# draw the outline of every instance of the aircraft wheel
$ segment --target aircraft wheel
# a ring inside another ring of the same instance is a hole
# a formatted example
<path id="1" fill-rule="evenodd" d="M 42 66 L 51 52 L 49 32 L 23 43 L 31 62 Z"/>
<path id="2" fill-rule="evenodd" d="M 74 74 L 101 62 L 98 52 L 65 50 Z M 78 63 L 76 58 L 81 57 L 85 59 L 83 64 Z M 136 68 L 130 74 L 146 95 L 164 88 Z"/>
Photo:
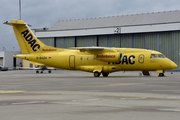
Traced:
<path id="1" fill-rule="evenodd" d="M 159 77 L 164 77 L 165 76 L 164 73 L 159 73 Z"/>
<path id="2" fill-rule="evenodd" d="M 36 71 L 36 73 L 39 73 L 39 71 Z"/>
<path id="3" fill-rule="evenodd" d="M 97 71 L 94 72 L 94 77 L 99 77 L 101 73 Z"/>
<path id="4" fill-rule="evenodd" d="M 109 73 L 102 73 L 103 77 L 108 77 Z"/>
<path id="5" fill-rule="evenodd" d="M 48 73 L 51 73 L 51 71 L 48 71 Z"/>
<path id="6" fill-rule="evenodd" d="M 150 76 L 150 75 L 149 71 L 142 71 L 143 75 L 146 76 Z"/>
<path id="7" fill-rule="evenodd" d="M 43 71 L 40 72 L 43 73 Z"/>

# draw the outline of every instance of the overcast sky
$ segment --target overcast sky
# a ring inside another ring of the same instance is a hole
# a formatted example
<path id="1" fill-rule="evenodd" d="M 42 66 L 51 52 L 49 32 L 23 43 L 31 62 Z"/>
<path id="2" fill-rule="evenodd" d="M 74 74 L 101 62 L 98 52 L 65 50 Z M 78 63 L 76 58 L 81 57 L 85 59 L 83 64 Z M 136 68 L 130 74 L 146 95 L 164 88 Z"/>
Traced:
<path id="1" fill-rule="evenodd" d="M 21 0 L 21 7 L 22 11 L 21 18 L 27 22 L 25 23 L 31 24 L 33 29 L 34 28 L 50 27 L 52 26 L 59 20 L 67 20 L 74 19 L 91 18 L 111 16 L 124 15 L 131 14 L 146 13 L 166 11 L 175 10 L 180 10 L 180 0 Z M 0 51 L 2 51 L 4 46 L 7 52 L 8 51 L 19 50 L 19 48 L 13 32 L 11 27 L 3 24 L 3 22 L 12 19 L 19 19 L 19 0 L 0 0 Z"/>

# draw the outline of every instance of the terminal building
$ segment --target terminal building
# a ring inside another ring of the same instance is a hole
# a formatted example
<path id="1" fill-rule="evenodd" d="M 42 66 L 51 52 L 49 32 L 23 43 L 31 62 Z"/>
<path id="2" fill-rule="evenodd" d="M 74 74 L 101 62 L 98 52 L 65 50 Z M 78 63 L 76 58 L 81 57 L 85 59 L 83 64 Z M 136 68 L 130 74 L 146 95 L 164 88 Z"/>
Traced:
<path id="1" fill-rule="evenodd" d="M 180 46 L 179 48 L 180 42 L 180 10 L 175 10 L 177 11 L 172 11 L 158 12 L 137 14 L 116 16 L 107 17 L 91 18 L 83 19 L 65 20 L 61 20 L 56 23 L 51 27 L 47 29 L 46 27 L 41 30 L 35 30 L 36 36 L 44 43 L 52 46 L 65 48 L 70 47 L 100 46 L 105 47 L 115 47 L 138 48 L 142 48 L 156 50 L 162 52 L 166 56 L 175 62 L 179 67 L 180 70 Z"/>
<path id="2" fill-rule="evenodd" d="M 14 54 L 18 54 L 21 52 L 15 51 L 0 51 L 0 65 L 3 66 L 10 68 L 8 69 L 13 69 L 18 66 L 20 67 L 22 63 L 20 59 L 16 58 L 13 57 Z"/>

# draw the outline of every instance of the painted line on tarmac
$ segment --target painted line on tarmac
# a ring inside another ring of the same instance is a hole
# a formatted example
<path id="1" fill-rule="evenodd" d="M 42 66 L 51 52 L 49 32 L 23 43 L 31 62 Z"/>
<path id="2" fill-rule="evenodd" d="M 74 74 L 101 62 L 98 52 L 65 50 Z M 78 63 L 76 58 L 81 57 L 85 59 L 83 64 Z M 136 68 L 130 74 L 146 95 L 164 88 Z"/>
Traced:
<path id="1" fill-rule="evenodd" d="M 145 98 L 121 98 L 121 100 L 144 100 L 148 98 L 143 97 Z"/>
<path id="2" fill-rule="evenodd" d="M 23 93 L 25 91 L 15 90 L 0 90 L 0 94 L 5 94 L 18 93 Z"/>
<path id="3" fill-rule="evenodd" d="M 101 99 L 90 98 L 92 99 L 76 99 L 70 101 L 75 102 L 88 101 L 99 101 Z"/>
<path id="4" fill-rule="evenodd" d="M 47 102 L 45 101 L 29 101 L 27 102 L 23 102 L 11 103 L 13 105 L 20 105 L 33 104 L 41 104 Z"/>
<path id="5" fill-rule="evenodd" d="M 142 93 L 144 94 L 138 93 L 118 93 L 104 92 L 106 93 L 102 92 L 81 92 L 77 91 L 79 92 L 69 91 L 27 91 L 29 92 L 25 91 L 3 91 L 5 93 L 18 93 L 22 92 L 21 93 L 29 94 L 46 95 L 79 95 L 88 96 L 109 97 L 120 97 L 121 100 L 138 100 L 155 99 L 172 100 L 180 100 L 180 96 L 170 96 L 159 94 L 160 95 L 154 94 L 146 94 Z M 2 91 L 0 91 L 0 95 L 2 92 Z"/>
<path id="6" fill-rule="evenodd" d="M 171 99 L 175 98 L 180 99 L 180 96 L 173 96 L 169 97 L 166 97 Z"/>
<path id="7" fill-rule="evenodd" d="M 159 109 L 157 110 L 165 111 L 178 112 L 180 112 L 180 109 L 176 108 L 172 109 Z"/>

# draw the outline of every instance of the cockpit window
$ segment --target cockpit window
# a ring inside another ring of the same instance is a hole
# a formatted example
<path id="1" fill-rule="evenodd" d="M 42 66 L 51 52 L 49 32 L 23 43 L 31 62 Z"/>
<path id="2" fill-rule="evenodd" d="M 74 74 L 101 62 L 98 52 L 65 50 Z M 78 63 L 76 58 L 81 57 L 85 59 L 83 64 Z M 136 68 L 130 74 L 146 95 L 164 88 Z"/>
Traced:
<path id="1" fill-rule="evenodd" d="M 164 58 L 166 57 L 162 54 L 151 54 L 150 58 Z"/>
<path id="2" fill-rule="evenodd" d="M 166 57 L 162 54 L 158 54 L 158 57 L 160 58 L 164 58 Z"/>
<path id="3" fill-rule="evenodd" d="M 157 58 L 157 55 L 155 54 L 151 54 L 150 58 Z"/>

